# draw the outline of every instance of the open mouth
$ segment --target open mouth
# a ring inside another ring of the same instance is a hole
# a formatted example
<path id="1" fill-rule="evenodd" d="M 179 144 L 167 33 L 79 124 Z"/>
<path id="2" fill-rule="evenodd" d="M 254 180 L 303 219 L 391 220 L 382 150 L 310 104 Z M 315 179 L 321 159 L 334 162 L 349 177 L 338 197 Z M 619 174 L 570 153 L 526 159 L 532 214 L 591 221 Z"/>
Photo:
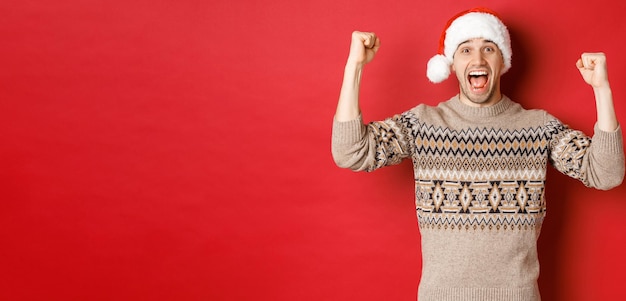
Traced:
<path id="1" fill-rule="evenodd" d="M 487 86 L 488 80 L 489 79 L 487 71 L 481 70 L 475 70 L 477 71 L 473 71 L 469 72 L 468 76 L 468 80 L 471 87 L 473 91 L 479 91 L 483 89 Z"/>

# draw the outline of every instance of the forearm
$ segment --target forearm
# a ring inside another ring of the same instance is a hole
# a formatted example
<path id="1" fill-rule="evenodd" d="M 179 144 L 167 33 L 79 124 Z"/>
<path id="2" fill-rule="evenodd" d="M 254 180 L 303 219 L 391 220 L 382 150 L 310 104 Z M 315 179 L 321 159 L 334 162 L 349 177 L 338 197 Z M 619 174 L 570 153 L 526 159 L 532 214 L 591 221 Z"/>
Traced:
<path id="1" fill-rule="evenodd" d="M 586 83 L 590 85 L 593 89 L 596 102 L 597 118 L 597 123 L 599 130 L 607 132 L 614 132 L 619 126 L 614 108 L 612 94 L 608 78 L 607 63 L 605 53 L 583 53 L 576 63 L 576 65 Z"/>
<path id="2" fill-rule="evenodd" d="M 593 89 L 596 101 L 597 119 L 597 124 L 599 129 L 603 131 L 610 132 L 615 131 L 618 127 L 618 123 L 613 103 L 612 92 L 609 85 Z"/>
<path id="3" fill-rule="evenodd" d="M 359 99 L 360 83 L 363 69 L 363 65 L 348 62 L 345 67 L 343 80 L 335 116 L 335 120 L 341 122 L 350 121 L 356 119 L 360 115 Z"/>

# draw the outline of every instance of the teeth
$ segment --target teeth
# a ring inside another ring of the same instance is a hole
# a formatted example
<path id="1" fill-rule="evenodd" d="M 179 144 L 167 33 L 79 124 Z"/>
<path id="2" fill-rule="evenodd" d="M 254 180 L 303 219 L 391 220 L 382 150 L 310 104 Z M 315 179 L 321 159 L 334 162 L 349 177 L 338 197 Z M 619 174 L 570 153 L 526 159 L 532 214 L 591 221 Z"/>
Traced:
<path id="1" fill-rule="evenodd" d="M 471 76 L 482 76 L 487 75 L 487 72 L 485 71 L 472 71 L 468 74 Z"/>

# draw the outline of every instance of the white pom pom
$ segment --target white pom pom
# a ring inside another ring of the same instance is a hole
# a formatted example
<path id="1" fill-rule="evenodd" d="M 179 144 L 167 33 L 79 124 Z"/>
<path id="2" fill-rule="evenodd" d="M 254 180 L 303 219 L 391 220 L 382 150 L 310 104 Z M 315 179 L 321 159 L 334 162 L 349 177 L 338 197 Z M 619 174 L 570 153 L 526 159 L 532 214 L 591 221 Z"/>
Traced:
<path id="1" fill-rule="evenodd" d="M 427 64 L 427 76 L 430 81 L 434 83 L 439 83 L 443 81 L 449 77 L 450 71 L 450 61 L 443 55 L 437 54 L 430 59 Z"/>

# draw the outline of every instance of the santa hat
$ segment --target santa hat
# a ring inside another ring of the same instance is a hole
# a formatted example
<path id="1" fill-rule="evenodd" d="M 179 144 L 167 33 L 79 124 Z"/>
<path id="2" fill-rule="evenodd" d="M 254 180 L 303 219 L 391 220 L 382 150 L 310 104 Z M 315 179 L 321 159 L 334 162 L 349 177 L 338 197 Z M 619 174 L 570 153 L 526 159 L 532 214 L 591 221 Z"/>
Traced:
<path id="1" fill-rule="evenodd" d="M 504 68 L 503 73 L 509 70 L 511 66 L 511 60 L 512 54 L 510 36 L 506 27 L 499 18 L 496 13 L 486 8 L 475 8 L 460 13 L 449 20 L 440 38 L 438 54 L 434 56 L 428 61 L 427 68 L 427 76 L 430 81 L 434 83 L 440 83 L 449 77 L 454 54 L 460 44 L 474 38 L 483 38 L 491 41 L 495 43 L 501 51 L 504 62 Z"/>

